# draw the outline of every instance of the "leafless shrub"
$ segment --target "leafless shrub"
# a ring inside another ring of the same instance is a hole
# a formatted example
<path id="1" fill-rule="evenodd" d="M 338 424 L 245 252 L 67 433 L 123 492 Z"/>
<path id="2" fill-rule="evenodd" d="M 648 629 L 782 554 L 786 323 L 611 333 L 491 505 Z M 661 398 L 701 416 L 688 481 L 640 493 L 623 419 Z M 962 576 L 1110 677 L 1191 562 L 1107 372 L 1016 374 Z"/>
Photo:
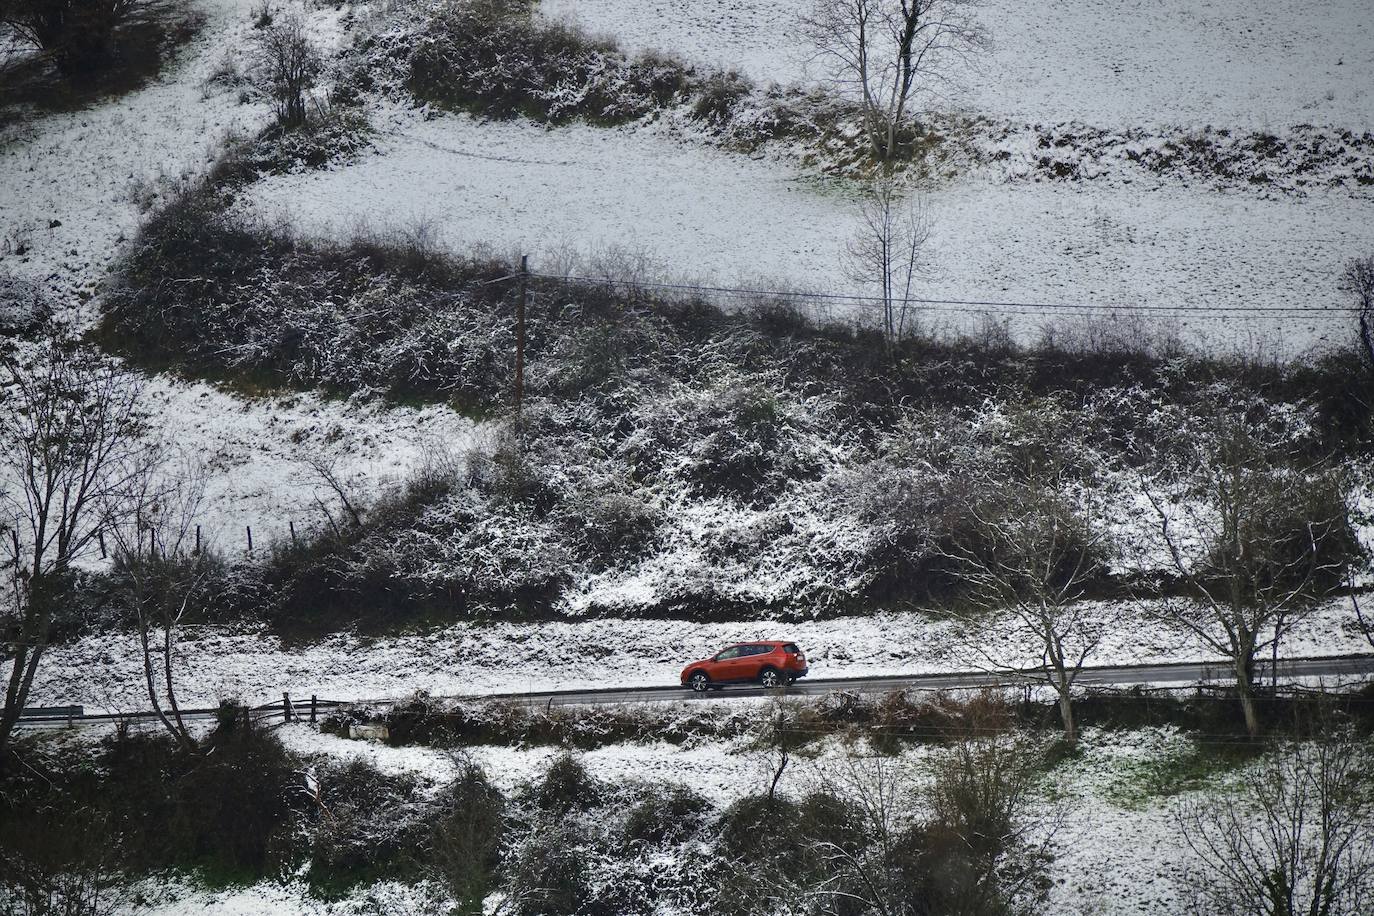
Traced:
<path id="1" fill-rule="evenodd" d="M 253 62 L 259 77 L 276 104 L 278 122 L 285 127 L 298 127 L 306 122 L 306 95 L 315 86 L 323 69 L 323 58 L 305 31 L 304 20 L 299 14 L 293 13 L 273 21 L 255 32 L 252 38 L 254 46 Z"/>
<path id="2" fill-rule="evenodd" d="M 1197 862 L 1186 882 L 1200 911 L 1219 916 L 1354 916 L 1369 912 L 1374 902 L 1374 844 L 1371 839 L 1374 799 L 1368 780 L 1369 748 L 1338 731 L 1308 742 L 1294 742 L 1269 755 L 1233 794 L 1200 798 L 1186 805 L 1178 815 L 1179 826 Z"/>

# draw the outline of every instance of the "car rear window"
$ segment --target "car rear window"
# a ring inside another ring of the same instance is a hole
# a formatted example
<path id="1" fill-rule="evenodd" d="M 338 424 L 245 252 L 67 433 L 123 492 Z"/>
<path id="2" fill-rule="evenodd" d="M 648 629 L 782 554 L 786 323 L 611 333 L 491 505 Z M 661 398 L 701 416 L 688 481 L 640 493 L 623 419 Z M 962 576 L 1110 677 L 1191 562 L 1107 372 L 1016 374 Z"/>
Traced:
<path id="1" fill-rule="evenodd" d="M 792 643 L 787 643 L 783 648 L 784 652 L 788 654 L 799 654 L 800 650 L 796 644 Z"/>

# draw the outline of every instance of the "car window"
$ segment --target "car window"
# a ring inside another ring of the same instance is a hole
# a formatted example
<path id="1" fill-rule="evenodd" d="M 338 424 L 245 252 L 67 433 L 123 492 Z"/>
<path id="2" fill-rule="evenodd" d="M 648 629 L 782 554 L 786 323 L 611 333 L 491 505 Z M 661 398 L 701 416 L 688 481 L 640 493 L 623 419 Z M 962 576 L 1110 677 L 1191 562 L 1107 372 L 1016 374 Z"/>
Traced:
<path id="1" fill-rule="evenodd" d="M 743 647 L 731 647 L 720 652 L 715 658 L 716 662 L 740 657 L 743 653 Z"/>
<path id="2" fill-rule="evenodd" d="M 786 654 L 798 654 L 800 651 L 797 645 L 792 643 L 788 643 L 783 647 Z"/>

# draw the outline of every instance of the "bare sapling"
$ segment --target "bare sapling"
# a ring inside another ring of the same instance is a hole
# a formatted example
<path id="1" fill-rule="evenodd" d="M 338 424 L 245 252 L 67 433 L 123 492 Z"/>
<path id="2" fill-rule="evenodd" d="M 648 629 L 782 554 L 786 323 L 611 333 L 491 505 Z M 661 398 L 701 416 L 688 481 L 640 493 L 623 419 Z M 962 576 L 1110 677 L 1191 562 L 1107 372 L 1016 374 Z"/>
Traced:
<path id="1" fill-rule="evenodd" d="M 871 182 L 858 207 L 855 233 L 846 247 L 845 271 L 853 282 L 878 290 L 882 315 L 882 332 L 889 354 L 916 328 L 914 296 L 917 282 L 927 275 L 927 249 L 931 236 L 931 222 L 926 204 L 920 196 L 904 194 L 895 176 L 887 174 Z"/>
<path id="2" fill-rule="evenodd" d="M 1357 330 L 1362 361 L 1367 371 L 1374 375 L 1374 254 L 1352 259 L 1346 265 L 1341 277 L 1341 285 L 1351 295 L 1356 312 Z"/>
<path id="3" fill-rule="evenodd" d="M 184 750 L 195 752 L 199 747 L 184 719 L 177 695 L 179 637 L 184 621 L 200 612 L 208 602 L 215 562 L 207 546 L 198 542 L 195 524 L 203 501 L 206 476 L 202 468 L 190 462 L 150 466 L 135 492 L 136 509 L 132 517 L 110 530 L 116 548 L 112 573 L 114 598 L 134 620 L 139 635 L 145 688 L 152 709 L 161 724 Z"/>

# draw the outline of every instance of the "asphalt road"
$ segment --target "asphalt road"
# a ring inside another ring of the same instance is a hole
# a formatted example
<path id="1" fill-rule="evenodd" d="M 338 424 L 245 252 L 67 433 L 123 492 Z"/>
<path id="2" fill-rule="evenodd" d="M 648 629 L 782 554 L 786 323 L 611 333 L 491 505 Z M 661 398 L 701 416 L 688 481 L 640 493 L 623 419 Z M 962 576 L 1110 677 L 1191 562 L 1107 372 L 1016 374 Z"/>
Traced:
<path id="1" fill-rule="evenodd" d="M 963 689 L 997 686 L 1019 686 L 1043 680 L 1043 676 L 1031 671 L 1021 675 L 978 671 L 952 673 L 872 676 L 857 678 L 803 678 L 787 688 L 790 695 L 817 695 L 838 691 L 867 693 L 914 689 L 928 690 Z M 730 686 L 696 695 L 678 685 L 551 691 L 513 694 L 485 695 L 484 699 L 514 700 L 553 705 L 588 705 L 660 702 L 684 699 L 692 701 L 769 696 L 772 692 L 753 685 Z M 1126 687 L 1136 685 L 1184 686 L 1230 680 L 1234 677 L 1225 662 L 1187 662 L 1159 664 L 1087 667 L 1082 670 L 1076 682 L 1080 687 L 1103 686 Z M 1374 656 L 1368 655 L 1279 660 L 1278 671 L 1280 680 L 1342 676 L 1374 675 Z M 1256 670 L 1262 681 L 1271 679 L 1271 663 L 1260 662 Z"/>
<path id="2" fill-rule="evenodd" d="M 551 691 L 457 697 L 448 699 L 517 701 L 537 705 L 609 705 L 650 702 L 706 702 L 745 697 L 765 697 L 772 693 L 753 685 L 729 686 L 697 695 L 677 685 L 650 686 Z M 994 686 L 1018 686 L 1035 682 L 1036 672 L 1014 674 L 968 671 L 936 674 L 873 676 L 858 678 L 805 678 L 787 688 L 790 695 L 819 695 L 836 691 L 868 693 L 913 689 L 922 690 L 967 689 Z M 1076 683 L 1082 687 L 1099 686 L 1125 687 L 1144 684 L 1177 687 L 1228 681 L 1233 677 L 1225 663 L 1180 663 L 1088 667 L 1081 672 Z M 1278 666 L 1279 680 L 1374 675 L 1374 655 L 1281 659 Z M 76 708 L 28 709 L 20 725 L 31 728 L 56 727 L 154 718 L 153 713 L 85 714 Z M 281 703 L 255 708 L 254 717 L 265 720 L 285 718 Z M 382 703 L 384 699 L 352 700 L 331 699 L 318 701 L 320 715 L 332 708 L 352 702 Z M 194 720 L 212 719 L 217 711 L 212 709 L 183 710 L 183 717 Z M 308 717 L 309 705 L 296 698 L 294 712 L 298 717 Z M 1259 678 L 1268 681 L 1272 675 L 1269 661 L 1258 664 Z"/>

